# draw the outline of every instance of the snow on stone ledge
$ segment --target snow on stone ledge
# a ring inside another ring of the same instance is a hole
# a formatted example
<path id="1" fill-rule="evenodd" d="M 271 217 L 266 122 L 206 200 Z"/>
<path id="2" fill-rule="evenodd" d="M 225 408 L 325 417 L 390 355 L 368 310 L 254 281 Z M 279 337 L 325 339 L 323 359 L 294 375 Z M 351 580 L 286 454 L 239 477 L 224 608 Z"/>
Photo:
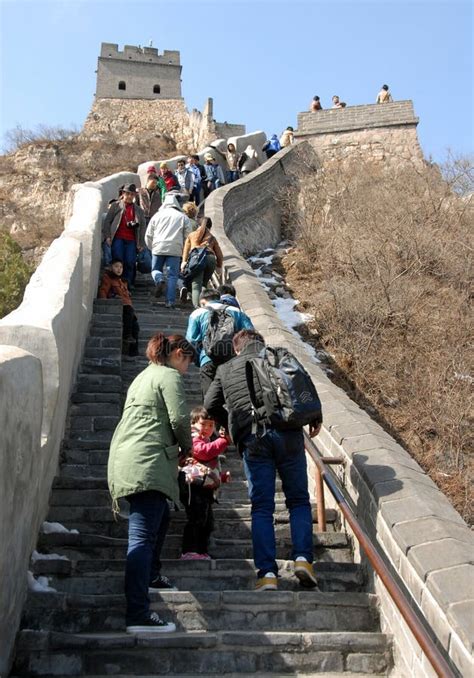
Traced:
<path id="1" fill-rule="evenodd" d="M 68 561 L 70 560 L 67 556 L 51 553 L 46 554 L 40 553 L 34 550 L 31 556 L 31 561 L 34 562 L 41 560 L 64 560 Z"/>
<path id="2" fill-rule="evenodd" d="M 301 335 L 294 329 L 298 326 L 306 323 L 314 318 L 313 315 L 304 313 L 294 310 L 299 301 L 292 298 L 277 298 L 271 301 L 280 319 L 291 332 L 301 340 Z M 305 342 L 303 342 L 306 350 L 310 356 L 315 362 L 319 363 L 321 362 L 314 348 Z"/>
<path id="3" fill-rule="evenodd" d="M 56 593 L 57 590 L 49 586 L 49 578 L 44 576 L 40 576 L 36 580 L 31 571 L 27 571 L 28 586 L 29 590 L 35 592 L 43 593 L 52 592 Z"/>
<path id="4" fill-rule="evenodd" d="M 41 532 L 44 534 L 60 533 L 79 534 L 79 532 L 77 529 L 73 529 L 69 530 L 61 524 L 57 522 L 48 522 L 46 521 L 42 523 Z"/>

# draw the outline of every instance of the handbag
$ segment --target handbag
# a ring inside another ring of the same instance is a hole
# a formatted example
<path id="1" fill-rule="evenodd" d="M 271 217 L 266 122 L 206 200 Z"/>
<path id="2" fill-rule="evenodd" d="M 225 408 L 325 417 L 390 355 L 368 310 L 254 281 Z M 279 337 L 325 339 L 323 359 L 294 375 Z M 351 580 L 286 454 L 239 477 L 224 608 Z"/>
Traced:
<path id="1" fill-rule="evenodd" d="M 216 469 L 212 469 L 204 464 L 191 457 L 186 459 L 185 464 L 181 469 L 185 476 L 186 483 L 204 488 L 204 489 L 215 490 L 219 488 L 221 484 L 221 479 L 219 471 Z"/>

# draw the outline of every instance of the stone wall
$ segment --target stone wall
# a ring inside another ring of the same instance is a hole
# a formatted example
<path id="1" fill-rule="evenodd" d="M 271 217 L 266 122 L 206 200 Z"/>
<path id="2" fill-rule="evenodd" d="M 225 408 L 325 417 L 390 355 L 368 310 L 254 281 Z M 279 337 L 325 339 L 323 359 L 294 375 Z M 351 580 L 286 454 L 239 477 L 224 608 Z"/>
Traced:
<path id="1" fill-rule="evenodd" d="M 244 179 L 213 192 L 206 202 L 205 213 L 213 219 L 213 230 L 223 250 L 226 273 L 236 288 L 239 302 L 268 343 L 284 345 L 297 355 L 313 378 L 323 403 L 324 425 L 315 443 L 328 456 L 342 456 L 345 460 L 343 483 L 355 502 L 359 520 L 378 545 L 389 566 L 411 595 L 414 609 L 419 609 L 428 621 L 444 649 L 463 676 L 471 675 L 474 669 L 472 654 L 472 600 L 466 600 L 472 592 L 474 543 L 472 533 L 445 497 L 409 454 L 339 388 L 333 384 L 321 369 L 309 358 L 302 341 L 286 328 L 277 316 L 272 303 L 250 267 L 241 256 L 272 246 L 278 241 L 280 232 L 279 213 L 273 202 L 275 186 L 292 180 L 293 171 L 303 162 L 319 164 L 309 143 L 302 143 L 280 152 L 261 168 Z M 403 676 L 434 676 L 433 672 L 379 579 L 372 573 L 373 587 L 379 596 L 382 629 L 393 634 L 398 673 Z M 356 546 L 357 556 L 364 561 Z"/>
<path id="2" fill-rule="evenodd" d="M 308 139 L 318 154 L 330 159 L 340 160 L 353 157 L 357 155 L 366 159 L 394 163 L 405 161 L 423 162 L 423 155 L 418 140 L 416 130 L 418 119 L 414 114 L 412 101 L 398 101 L 390 104 L 369 105 L 349 107 L 342 109 L 332 109 L 315 112 L 306 112 L 298 114 L 298 128 L 295 134 L 295 139 Z"/>
<path id="3" fill-rule="evenodd" d="M 185 152 L 195 152 L 219 136 L 220 124 L 215 122 L 209 115 L 206 106 L 203 113 L 194 108 L 189 114 L 183 99 L 174 99 L 156 100 L 107 98 L 109 99 L 98 99 L 94 102 L 85 122 L 80 136 L 84 139 L 97 140 L 112 138 L 119 142 L 130 144 L 136 143 L 139 139 L 143 140 L 164 137 L 175 142 L 177 148 Z M 236 130 L 245 133 L 245 125 L 226 125 L 234 134 Z"/>
<path id="4" fill-rule="evenodd" d="M 119 185 L 139 180 L 134 173 L 121 173 L 102 180 L 74 187 L 69 196 L 65 230 L 51 245 L 27 286 L 23 301 L 18 308 L 0 321 L 0 431 L 0 511 L 2 525 L 0 537 L 0 676 L 6 672 L 26 593 L 26 573 L 31 552 L 35 545 L 40 526 L 46 516 L 51 485 L 57 470 L 60 445 L 64 430 L 69 396 L 82 353 L 97 287 L 100 262 L 100 231 L 102 214 L 109 199 L 115 196 Z"/>

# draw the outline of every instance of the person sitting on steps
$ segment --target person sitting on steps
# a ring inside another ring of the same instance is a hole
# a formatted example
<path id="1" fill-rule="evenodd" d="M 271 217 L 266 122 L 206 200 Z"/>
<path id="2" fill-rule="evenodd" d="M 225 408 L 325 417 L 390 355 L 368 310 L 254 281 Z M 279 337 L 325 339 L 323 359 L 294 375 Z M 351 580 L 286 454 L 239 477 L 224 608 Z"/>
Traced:
<path id="1" fill-rule="evenodd" d="M 110 269 L 106 270 L 103 274 L 98 294 L 98 298 L 102 299 L 119 298 L 123 301 L 123 311 L 122 352 L 130 357 L 134 357 L 138 355 L 139 324 L 132 305 L 132 302 L 126 281 L 122 279 L 123 269 L 123 262 L 119 259 L 112 260 Z"/>

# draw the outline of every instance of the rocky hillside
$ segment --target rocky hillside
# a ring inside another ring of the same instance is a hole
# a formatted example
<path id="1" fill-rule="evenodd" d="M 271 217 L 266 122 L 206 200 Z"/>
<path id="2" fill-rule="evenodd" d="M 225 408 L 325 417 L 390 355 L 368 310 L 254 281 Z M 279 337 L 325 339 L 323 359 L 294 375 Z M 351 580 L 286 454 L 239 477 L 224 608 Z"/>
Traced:
<path id="1" fill-rule="evenodd" d="M 150 158 L 176 154 L 179 150 L 171 138 L 160 136 L 142 143 L 137 141 L 131 145 L 102 140 L 90 141 L 77 136 L 72 136 L 66 140 L 60 141 L 43 140 L 23 145 L 14 152 L 0 157 L 0 232 L 8 232 L 20 246 L 26 260 L 34 266 L 52 241 L 62 231 L 65 202 L 68 191 L 74 183 L 97 180 L 118 171 L 135 171 L 138 164 Z"/>

